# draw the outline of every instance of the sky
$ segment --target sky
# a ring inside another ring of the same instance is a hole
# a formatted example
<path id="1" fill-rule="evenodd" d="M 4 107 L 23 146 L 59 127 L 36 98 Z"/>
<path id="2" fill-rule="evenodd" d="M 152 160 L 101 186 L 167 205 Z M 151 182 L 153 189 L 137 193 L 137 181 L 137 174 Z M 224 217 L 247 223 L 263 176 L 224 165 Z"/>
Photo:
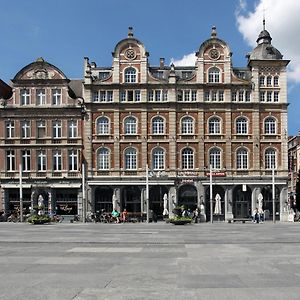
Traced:
<path id="1" fill-rule="evenodd" d="M 73 0 L 0 0 L 1 22 L 0 55 L 0 78 L 6 82 L 13 78 L 19 70 L 40 57 L 59 68 L 71 79 L 83 77 L 83 57 L 89 57 L 90 61 L 95 61 L 98 66 L 112 66 L 112 53 L 116 44 L 122 39 L 127 37 L 128 27 L 132 26 L 136 38 L 143 42 L 150 55 L 149 59 L 150 65 L 159 65 L 159 58 L 164 57 L 167 65 L 172 62 L 176 65 L 194 65 L 194 54 L 203 42 L 210 37 L 211 27 L 216 25 L 219 38 L 223 39 L 229 46 L 233 54 L 232 59 L 234 67 L 246 67 L 247 61 L 245 57 L 255 46 L 258 35 L 262 29 L 262 21 L 265 16 L 266 28 L 270 33 L 273 39 L 272 44 L 284 55 L 284 59 L 291 60 L 288 70 L 288 100 L 289 104 L 288 127 L 289 135 L 296 135 L 300 130 L 300 103 L 297 98 L 300 93 L 300 36 L 297 31 L 299 22 L 300 8 L 300 1 L 292 0 L 217 0 L 213 1 L 191 0 L 177 1 L 169 0 Z"/>

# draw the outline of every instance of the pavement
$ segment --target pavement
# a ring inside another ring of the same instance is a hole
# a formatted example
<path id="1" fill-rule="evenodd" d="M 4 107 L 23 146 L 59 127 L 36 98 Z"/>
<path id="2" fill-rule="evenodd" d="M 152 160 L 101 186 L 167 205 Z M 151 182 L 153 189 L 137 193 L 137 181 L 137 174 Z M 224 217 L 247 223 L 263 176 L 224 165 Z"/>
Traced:
<path id="1" fill-rule="evenodd" d="M 149 224 L 145 223 L 125 224 L 62 223 L 47 225 L 35 225 L 16 223 L 0 223 L 0 299 L 29 300 L 51 299 L 55 300 L 134 299 L 222 299 L 241 300 L 245 299 L 300 300 L 300 223 L 267 223 L 261 224 L 243 223 L 234 223 L 230 224 L 221 222 L 195 224 L 180 226 L 159 222 Z"/>

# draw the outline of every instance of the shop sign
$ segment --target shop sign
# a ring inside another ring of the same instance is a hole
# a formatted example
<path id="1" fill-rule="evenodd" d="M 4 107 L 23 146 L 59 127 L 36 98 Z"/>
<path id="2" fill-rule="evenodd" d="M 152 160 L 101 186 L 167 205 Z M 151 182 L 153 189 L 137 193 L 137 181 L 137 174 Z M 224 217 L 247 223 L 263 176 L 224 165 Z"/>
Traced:
<path id="1" fill-rule="evenodd" d="M 226 173 L 224 172 L 212 172 L 212 176 L 215 177 L 225 177 L 226 175 Z M 207 176 L 209 177 L 210 176 L 210 172 L 207 172 L 206 175 Z"/>

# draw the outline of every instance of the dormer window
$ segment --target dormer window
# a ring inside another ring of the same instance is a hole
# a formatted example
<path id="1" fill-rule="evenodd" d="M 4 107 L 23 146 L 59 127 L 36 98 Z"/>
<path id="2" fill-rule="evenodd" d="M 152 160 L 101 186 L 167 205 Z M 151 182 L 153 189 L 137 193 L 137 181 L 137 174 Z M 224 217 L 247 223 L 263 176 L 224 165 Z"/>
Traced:
<path id="1" fill-rule="evenodd" d="M 136 70 L 134 68 L 130 67 L 125 70 L 124 77 L 125 83 L 135 83 L 136 81 Z"/>

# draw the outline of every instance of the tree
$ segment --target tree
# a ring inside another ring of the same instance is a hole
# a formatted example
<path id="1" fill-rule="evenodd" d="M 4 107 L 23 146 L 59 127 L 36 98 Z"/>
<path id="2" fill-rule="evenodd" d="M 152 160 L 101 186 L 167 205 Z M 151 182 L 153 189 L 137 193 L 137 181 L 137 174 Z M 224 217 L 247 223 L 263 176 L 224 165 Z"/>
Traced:
<path id="1" fill-rule="evenodd" d="M 300 169 L 299 169 L 297 177 L 296 190 L 296 207 L 299 212 L 300 210 Z"/>

